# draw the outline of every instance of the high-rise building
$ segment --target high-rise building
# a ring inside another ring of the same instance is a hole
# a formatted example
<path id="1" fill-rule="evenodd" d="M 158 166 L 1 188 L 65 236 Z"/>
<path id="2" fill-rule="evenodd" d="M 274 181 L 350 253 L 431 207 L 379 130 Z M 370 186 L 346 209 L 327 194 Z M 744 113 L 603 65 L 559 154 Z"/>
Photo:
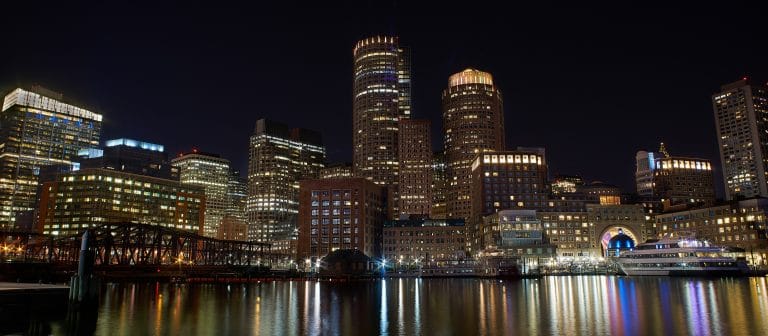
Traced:
<path id="1" fill-rule="evenodd" d="M 398 124 L 399 120 L 409 118 L 411 113 L 411 75 L 409 50 L 399 45 L 398 37 L 378 36 L 358 41 L 353 51 L 354 63 L 353 76 L 353 163 L 355 176 L 367 178 L 377 184 L 386 185 L 396 185 L 398 181 Z"/>
<path id="2" fill-rule="evenodd" d="M 641 151 L 636 152 L 636 170 L 635 175 L 637 195 L 644 197 L 649 197 L 653 196 L 653 178 L 655 166 L 655 159 L 658 155 L 653 152 Z"/>
<path id="3" fill-rule="evenodd" d="M 504 122 L 501 91 L 493 84 L 492 74 L 472 69 L 467 69 L 449 77 L 449 85 L 442 95 L 444 139 L 444 144 L 449 180 L 447 200 L 447 218 L 469 218 L 471 210 L 471 164 L 479 154 L 491 151 L 500 151 L 505 149 L 504 134 Z"/>
<path id="4" fill-rule="evenodd" d="M 314 131 L 298 128 L 290 128 L 284 124 L 265 119 L 261 119 L 256 122 L 255 132 L 250 139 L 247 212 L 249 225 L 249 239 L 276 244 L 280 241 L 295 240 L 297 236 L 296 218 L 299 208 L 299 181 L 303 179 L 316 178 L 325 161 L 325 151 L 320 134 Z M 283 243 L 279 246 L 291 246 Z"/>
<path id="5" fill-rule="evenodd" d="M 182 184 L 199 186 L 204 188 L 205 192 L 205 218 L 203 234 L 208 237 L 217 237 L 218 227 L 228 208 L 228 191 L 230 175 L 230 161 L 222 158 L 215 154 L 199 152 L 195 151 L 182 154 L 171 161 L 171 164 L 179 170 L 179 179 Z"/>
<path id="6" fill-rule="evenodd" d="M 655 164 L 653 180 L 653 185 L 654 197 L 659 200 L 667 206 L 684 205 L 682 204 L 712 206 L 715 202 L 714 177 L 712 171 L 710 161 L 705 159 L 678 157 L 663 157 L 655 160 Z"/>
<path id="7" fill-rule="evenodd" d="M 150 176 L 167 179 L 178 179 L 178 174 L 171 166 L 167 154 L 164 150 L 164 146 L 130 139 L 121 138 L 106 141 L 103 149 L 97 149 L 89 148 L 80 150 L 78 154 L 78 159 L 81 169 L 92 168 L 102 168 L 123 171 L 129 173 Z"/>
<path id="8" fill-rule="evenodd" d="M 0 194 L 0 229 L 31 229 L 32 215 L 36 206 L 36 194 L 38 190 L 38 175 L 41 167 L 52 165 L 72 165 L 80 149 L 98 146 L 102 120 L 102 115 L 88 110 L 64 99 L 62 94 L 53 92 L 40 87 L 34 87 L 30 90 L 18 88 L 5 95 L 0 116 Z"/>
<path id="9" fill-rule="evenodd" d="M 437 219 L 447 219 L 446 206 L 446 202 L 448 183 L 447 164 L 446 164 L 444 151 L 439 151 L 434 153 L 433 152 L 432 163 L 432 174 L 433 179 L 432 184 L 432 205 L 430 214 L 430 218 Z"/>
<path id="10" fill-rule="evenodd" d="M 768 114 L 768 87 L 761 85 L 753 85 L 745 78 L 738 81 L 721 86 L 721 90 L 712 96 L 720 154 L 725 185 L 726 199 L 733 199 L 738 196 L 747 198 L 757 196 L 768 197 L 768 148 Z"/>
<path id="11" fill-rule="evenodd" d="M 430 130 L 431 125 L 429 120 L 404 119 L 399 122 L 399 177 L 398 196 L 399 202 L 398 211 L 400 215 L 409 215 L 413 214 L 426 215 L 431 214 L 432 198 L 432 187 L 433 178 L 432 155 Z"/>
<path id="12" fill-rule="evenodd" d="M 203 229 L 205 208 L 205 189 L 199 186 L 181 183 L 177 181 L 133 174 L 121 171 L 101 168 L 89 168 L 73 172 L 59 174 L 54 182 L 44 182 L 40 197 L 38 225 L 38 232 L 55 235 L 68 235 L 81 234 L 83 230 L 105 223 L 129 222 L 156 225 L 190 231 L 201 235 Z"/>
<path id="13" fill-rule="evenodd" d="M 330 164 L 325 167 L 320 169 L 318 177 L 322 179 L 329 178 L 346 178 L 353 177 L 353 172 L 352 163 L 348 162 L 331 164 Z"/>
<path id="14" fill-rule="evenodd" d="M 502 151 L 488 152 L 478 155 L 472 164 L 471 196 L 472 202 L 469 223 L 470 243 L 474 244 L 473 249 L 486 245 L 481 240 L 483 236 L 480 232 L 482 217 L 502 210 L 519 209 L 529 209 L 538 210 L 549 208 L 549 198 L 547 165 L 544 148 L 519 148 L 514 151 Z"/>
<path id="15" fill-rule="evenodd" d="M 301 181 L 299 203 L 299 231 L 298 254 L 299 258 L 320 258 L 337 249 L 358 249 L 371 258 L 380 258 L 382 254 L 382 231 L 387 212 L 387 194 L 385 188 L 363 178 L 336 178 L 332 179 L 314 179 Z"/>
<path id="16" fill-rule="evenodd" d="M 247 199 L 247 181 L 243 178 L 238 170 L 231 169 L 228 182 L 227 197 L 228 197 L 226 214 L 235 218 L 242 220 L 247 223 L 246 207 Z"/>

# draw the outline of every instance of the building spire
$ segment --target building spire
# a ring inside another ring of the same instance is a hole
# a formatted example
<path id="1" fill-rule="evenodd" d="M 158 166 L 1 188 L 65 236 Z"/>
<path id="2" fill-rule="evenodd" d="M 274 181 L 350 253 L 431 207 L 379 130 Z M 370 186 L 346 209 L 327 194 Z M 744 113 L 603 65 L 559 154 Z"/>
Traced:
<path id="1" fill-rule="evenodd" d="M 665 158 L 669 158 L 670 156 L 667 151 L 663 142 L 660 143 L 659 152 L 664 155 Z"/>

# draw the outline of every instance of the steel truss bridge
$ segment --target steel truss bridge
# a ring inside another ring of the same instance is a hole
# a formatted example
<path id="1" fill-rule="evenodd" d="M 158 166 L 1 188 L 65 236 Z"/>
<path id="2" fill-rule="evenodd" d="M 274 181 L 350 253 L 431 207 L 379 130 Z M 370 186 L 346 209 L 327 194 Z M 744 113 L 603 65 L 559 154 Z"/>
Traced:
<path id="1" fill-rule="evenodd" d="M 265 267 L 273 269 L 287 269 L 293 261 L 289 255 L 270 252 L 271 245 L 267 243 L 221 240 L 202 236 L 191 232 L 154 225 L 131 223 L 107 223 L 90 228 L 92 240 L 89 245 L 95 250 L 95 266 L 102 269 L 114 266 L 118 269 L 127 266 L 147 266 L 184 265 L 204 267 L 209 266 L 218 266 Z M 58 236 L 24 232 L 0 232 L 0 262 L 11 261 L 19 262 L 76 265 L 79 259 L 82 235 Z"/>

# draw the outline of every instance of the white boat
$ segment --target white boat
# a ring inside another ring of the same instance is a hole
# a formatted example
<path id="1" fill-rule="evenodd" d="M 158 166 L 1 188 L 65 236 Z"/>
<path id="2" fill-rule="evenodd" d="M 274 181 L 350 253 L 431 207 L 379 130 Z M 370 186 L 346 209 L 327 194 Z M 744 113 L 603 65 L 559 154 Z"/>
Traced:
<path id="1" fill-rule="evenodd" d="M 736 258 L 737 251 L 730 248 L 711 245 L 709 242 L 687 237 L 678 237 L 667 236 L 659 240 L 645 242 L 630 250 L 624 251 L 615 259 L 623 273 L 627 275 L 686 276 L 737 276 L 746 275 L 749 271 L 745 258 Z"/>

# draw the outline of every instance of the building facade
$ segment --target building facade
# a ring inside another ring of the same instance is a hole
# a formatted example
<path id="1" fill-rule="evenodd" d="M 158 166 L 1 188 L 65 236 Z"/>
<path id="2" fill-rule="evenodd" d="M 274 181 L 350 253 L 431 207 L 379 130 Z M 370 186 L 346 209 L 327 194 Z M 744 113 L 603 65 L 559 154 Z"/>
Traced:
<path id="1" fill-rule="evenodd" d="M 389 261 L 408 268 L 418 265 L 422 267 L 440 267 L 448 265 L 455 261 L 467 258 L 465 247 L 466 233 L 463 219 L 412 219 L 407 220 L 385 221 L 383 231 L 383 249 L 384 257 Z"/>
<path id="2" fill-rule="evenodd" d="M 447 206 L 448 180 L 447 165 L 445 159 L 444 151 L 439 151 L 432 154 L 432 183 L 431 187 L 432 193 L 432 203 L 430 215 L 430 218 L 437 219 L 447 219 Z"/>
<path id="3" fill-rule="evenodd" d="M 500 151 L 505 149 L 504 134 L 504 122 L 501 91 L 493 84 L 492 74 L 472 69 L 468 69 L 450 76 L 448 88 L 442 94 L 444 145 L 449 180 L 447 200 L 447 218 L 469 218 L 471 210 L 471 166 L 478 154 L 491 151 Z"/>
<path id="4" fill-rule="evenodd" d="M 238 170 L 231 169 L 228 182 L 227 195 L 227 206 L 226 215 L 228 215 L 242 220 L 247 223 L 246 206 L 248 193 L 247 180 L 243 178 Z"/>
<path id="5" fill-rule="evenodd" d="M 404 119 L 399 122 L 399 169 L 398 198 L 399 202 L 398 209 L 400 216 L 413 214 L 430 215 L 433 201 L 432 196 L 433 168 L 431 142 L 431 124 L 429 120 Z"/>
<path id="6" fill-rule="evenodd" d="M 514 209 L 516 210 L 503 210 L 483 217 L 481 227 L 483 237 L 482 241 L 484 245 L 478 254 L 485 257 L 498 256 L 505 258 L 513 258 L 517 259 L 522 272 L 526 273 L 531 269 L 537 268 L 555 257 L 557 249 L 555 245 L 550 244 L 536 210 Z"/>
<path id="7" fill-rule="evenodd" d="M 39 207 L 38 233 L 57 235 L 70 235 L 81 234 L 84 229 L 105 223 L 130 222 L 155 225 L 189 231 L 199 234 L 203 233 L 205 213 L 205 191 L 203 187 L 183 184 L 177 181 L 162 179 L 107 169 L 95 168 L 61 174 L 52 182 L 47 182 L 43 184 Z"/>
<path id="8" fill-rule="evenodd" d="M 290 246 L 289 240 L 295 240 L 297 233 L 296 217 L 299 209 L 299 182 L 303 179 L 316 178 L 320 170 L 324 167 L 325 152 L 319 132 L 298 128 L 291 128 L 284 124 L 266 119 L 261 119 L 256 122 L 255 132 L 250 139 L 247 212 L 249 225 L 249 240 L 273 243 L 282 242 L 279 246 Z"/>
<path id="9" fill-rule="evenodd" d="M 36 207 L 39 172 L 42 166 L 59 165 L 72 166 L 80 149 L 98 147 L 102 121 L 102 115 L 88 110 L 82 107 L 64 100 L 63 95 L 37 86 L 29 90 L 18 88 L 5 95 L 0 116 L 0 184 L 0 229 L 5 230 L 17 229 L 24 230 L 31 229 L 33 214 Z"/>
<path id="10" fill-rule="evenodd" d="M 320 259 L 336 249 L 356 249 L 362 251 L 367 257 L 378 258 L 382 257 L 382 228 L 387 215 L 387 196 L 386 189 L 364 178 L 337 178 L 333 179 L 318 179 L 304 180 L 300 182 L 299 211 L 298 221 L 299 225 L 298 256 L 303 259 L 308 258 Z"/>
<path id="11" fill-rule="evenodd" d="M 521 209 L 543 209 L 549 206 L 549 194 L 547 182 L 547 165 L 543 148 L 520 148 L 514 151 L 499 151 L 487 152 L 477 155 L 471 166 L 471 210 L 469 219 L 470 231 L 475 235 L 471 238 L 471 243 L 483 246 L 481 241 L 483 234 L 479 233 L 482 217 L 502 210 Z"/>
<path id="12" fill-rule="evenodd" d="M 385 185 L 394 185 L 398 183 L 398 142 L 399 120 L 410 118 L 411 110 L 410 57 L 408 49 L 400 46 L 397 37 L 377 36 L 360 40 L 353 50 L 354 63 L 353 74 L 353 161 L 355 176 L 367 178 L 378 184 Z"/>
<path id="13" fill-rule="evenodd" d="M 194 151 L 193 152 L 182 154 L 171 161 L 171 164 L 178 169 L 181 184 L 192 185 L 203 187 L 205 191 L 205 220 L 203 234 L 208 237 L 217 237 L 218 227 L 228 209 L 228 191 L 230 175 L 230 161 L 213 154 Z"/>
<path id="14" fill-rule="evenodd" d="M 653 196 L 667 206 L 683 205 L 712 206 L 715 202 L 714 178 L 710 161 L 706 159 L 678 157 L 663 157 L 655 160 L 655 166 L 653 174 Z"/>
<path id="15" fill-rule="evenodd" d="M 247 221 L 243 218 L 228 214 L 226 214 L 222 219 L 217 229 L 217 234 L 216 238 L 222 240 L 228 240 L 247 241 L 248 225 Z"/>
<path id="16" fill-rule="evenodd" d="M 720 156 L 725 185 L 726 199 L 734 199 L 738 196 L 747 198 L 755 196 L 768 197 L 768 167 L 768 118 L 763 117 L 768 113 L 768 87 L 761 85 L 753 85 L 746 78 L 722 86 L 720 92 L 715 93 L 712 97 Z"/>
<path id="17" fill-rule="evenodd" d="M 768 265 L 768 240 L 766 236 L 768 228 L 766 217 L 768 209 L 768 200 L 756 198 L 746 200 L 734 201 L 709 207 L 659 214 L 655 218 L 656 229 L 662 235 L 669 234 L 692 235 L 699 239 L 707 240 L 716 245 L 736 247 L 744 249 L 746 258 L 752 265 Z"/>
<path id="18" fill-rule="evenodd" d="M 636 189 L 637 194 L 642 197 L 653 197 L 653 181 L 655 165 L 655 160 L 658 155 L 655 152 L 639 151 L 636 154 L 636 169 L 635 173 Z"/>

